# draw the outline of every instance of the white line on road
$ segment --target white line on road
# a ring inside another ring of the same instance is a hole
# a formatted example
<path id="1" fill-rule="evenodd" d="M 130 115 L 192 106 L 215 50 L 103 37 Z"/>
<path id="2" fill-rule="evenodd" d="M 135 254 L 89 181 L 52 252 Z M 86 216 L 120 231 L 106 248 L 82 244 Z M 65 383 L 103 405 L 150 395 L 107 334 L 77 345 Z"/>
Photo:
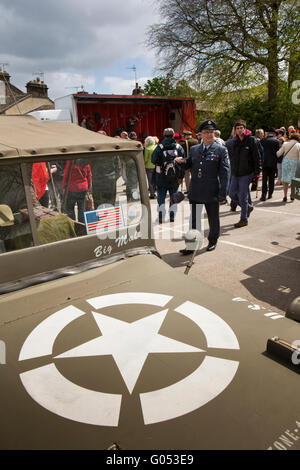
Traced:
<path id="1" fill-rule="evenodd" d="M 299 213 L 294 213 L 281 211 L 277 211 L 268 209 L 264 209 L 260 207 L 255 206 L 255 211 L 258 210 L 266 212 L 269 212 L 274 213 L 287 215 L 292 216 L 299 216 L 300 218 L 300 213 L 298 214 Z"/>
<path id="2" fill-rule="evenodd" d="M 253 251 L 269 255 L 273 256 L 271 257 L 277 256 L 284 259 L 291 261 L 295 261 L 300 262 L 300 258 L 295 258 L 281 254 L 261 249 L 248 246 L 239 244 L 236 243 L 223 240 L 219 240 L 220 243 L 226 244 Z M 158 233 L 161 233 L 169 231 L 174 233 L 174 232 L 178 233 L 182 235 L 188 230 L 188 226 L 186 230 L 182 230 L 183 227 L 182 224 L 175 225 L 171 224 L 167 224 L 169 225 L 162 226 L 158 226 L 157 229 Z"/>
<path id="3" fill-rule="evenodd" d="M 295 261 L 300 262 L 300 259 L 291 257 L 289 256 L 283 255 L 276 253 L 260 249 L 247 246 L 231 242 L 222 240 L 220 240 L 221 243 L 239 247 L 240 248 L 248 249 L 249 250 L 258 252 L 271 255 L 272 256 L 278 256 L 285 259 Z"/>

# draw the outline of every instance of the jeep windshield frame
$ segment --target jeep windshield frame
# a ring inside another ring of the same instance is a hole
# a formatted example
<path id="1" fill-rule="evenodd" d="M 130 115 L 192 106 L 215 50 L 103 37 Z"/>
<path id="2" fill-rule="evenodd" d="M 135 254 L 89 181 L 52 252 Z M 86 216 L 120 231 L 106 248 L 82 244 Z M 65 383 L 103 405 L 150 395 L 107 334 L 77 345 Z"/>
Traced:
<path id="1" fill-rule="evenodd" d="M 113 152 L 98 152 L 77 154 L 57 155 L 44 155 L 40 157 L 28 157 L 0 158 L 0 165 L 20 165 L 24 186 L 30 227 L 33 241 L 32 246 L 0 254 L 1 269 L 0 274 L 0 292 L 7 292 L 37 283 L 40 275 L 40 282 L 71 274 L 80 272 L 80 265 L 85 270 L 122 259 L 128 255 L 156 252 L 151 227 L 151 214 L 145 172 L 142 149 L 131 151 L 118 149 Z M 100 238 L 96 235 L 86 235 L 52 242 L 48 244 L 40 244 L 39 237 L 34 211 L 31 188 L 31 179 L 27 166 L 41 160 L 47 164 L 54 160 L 72 160 L 80 158 L 87 161 L 92 159 L 112 158 L 115 154 L 124 159 L 131 159 L 136 167 L 143 221 L 143 234 L 141 238 L 141 220 L 129 227 L 127 225 L 115 231 L 115 240 Z"/>

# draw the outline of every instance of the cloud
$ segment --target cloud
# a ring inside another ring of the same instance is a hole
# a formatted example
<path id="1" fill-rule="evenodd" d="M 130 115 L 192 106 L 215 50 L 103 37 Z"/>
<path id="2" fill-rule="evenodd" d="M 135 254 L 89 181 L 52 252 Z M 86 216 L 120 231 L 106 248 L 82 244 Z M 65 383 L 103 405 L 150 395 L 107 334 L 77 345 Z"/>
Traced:
<path id="1" fill-rule="evenodd" d="M 0 9 L 0 61 L 9 62 L 12 71 L 22 73 L 32 73 L 34 69 L 38 68 L 48 73 L 59 72 L 75 72 L 79 73 L 103 70 L 125 57 L 133 57 L 140 56 L 146 59 L 148 53 L 144 45 L 144 34 L 148 24 L 155 22 L 150 0 L 111 0 L 107 2 L 99 2 L 99 0 L 52 0 L 48 2 L 43 2 L 36 0 L 1 0 Z M 149 51 L 149 61 L 153 61 L 153 54 Z"/>
<path id="2" fill-rule="evenodd" d="M 83 89 L 88 92 L 92 92 L 95 88 L 95 77 L 87 75 L 83 75 L 78 73 L 70 73 L 56 72 L 47 75 L 47 85 L 49 89 L 49 97 L 53 99 L 77 92 Z"/>
<path id="3" fill-rule="evenodd" d="M 102 82 L 103 88 L 103 93 L 114 94 L 118 94 L 131 95 L 133 90 L 135 86 L 134 80 L 124 79 L 122 77 L 110 76 L 105 76 Z M 143 87 L 144 85 L 151 77 L 142 77 L 138 79 L 139 86 Z"/>
<path id="4" fill-rule="evenodd" d="M 26 83 L 37 76 L 43 77 L 49 89 L 49 97 L 53 99 L 76 91 L 76 87 L 83 86 L 86 91 L 100 93 L 131 94 L 135 84 L 133 71 L 128 70 L 134 63 L 137 67 L 138 81 L 141 87 L 153 73 L 156 58 L 153 50 L 147 50 L 145 46 L 145 33 L 149 25 L 160 21 L 153 9 L 153 0 L 111 0 L 107 2 L 96 0 L 54 0 L 43 2 L 39 0 L 0 0 L 0 62 L 10 64 L 4 68 L 11 74 L 11 82 L 24 91 Z M 143 84 L 140 74 L 147 78 Z"/>

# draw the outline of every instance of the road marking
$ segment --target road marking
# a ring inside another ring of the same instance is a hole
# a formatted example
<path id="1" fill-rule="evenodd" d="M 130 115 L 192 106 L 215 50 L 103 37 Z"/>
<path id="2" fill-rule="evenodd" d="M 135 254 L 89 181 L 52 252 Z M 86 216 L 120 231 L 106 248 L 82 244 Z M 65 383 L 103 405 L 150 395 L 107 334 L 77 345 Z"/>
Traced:
<path id="1" fill-rule="evenodd" d="M 218 241 L 222 243 L 230 245 L 235 246 L 253 251 L 270 255 L 274 257 L 274 256 L 278 256 L 284 259 L 300 262 L 300 258 L 295 258 L 288 256 L 268 251 L 239 244 L 232 242 L 221 240 Z M 157 230 L 161 233 L 167 231 L 167 230 L 175 232 L 182 234 L 186 233 L 177 227 L 179 226 L 173 226 L 175 227 L 171 229 L 170 227 L 162 227 Z"/>
<path id="2" fill-rule="evenodd" d="M 272 252 L 260 249 L 247 246 L 228 241 L 220 240 L 221 243 L 230 245 L 235 246 L 253 251 L 259 252 L 261 253 L 268 254 L 272 256 L 278 256 L 284 259 L 300 262 L 300 259 L 287 256 Z"/>
<path id="3" fill-rule="evenodd" d="M 287 215 L 292 216 L 299 216 L 300 218 L 300 214 L 296 213 L 280 211 L 278 211 L 266 209 L 261 208 L 256 206 L 255 209 L 255 210 L 259 210 L 261 211 L 274 213 Z"/>

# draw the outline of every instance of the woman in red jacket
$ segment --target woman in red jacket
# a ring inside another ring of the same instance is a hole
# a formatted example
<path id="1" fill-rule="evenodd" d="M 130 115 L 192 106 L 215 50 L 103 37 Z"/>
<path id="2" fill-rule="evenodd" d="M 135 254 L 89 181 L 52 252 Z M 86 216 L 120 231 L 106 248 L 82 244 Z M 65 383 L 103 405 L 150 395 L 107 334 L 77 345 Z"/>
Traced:
<path id="1" fill-rule="evenodd" d="M 75 214 L 74 209 L 76 202 L 78 207 L 78 221 L 85 223 L 84 222 L 85 200 L 88 189 L 91 190 L 92 182 L 92 178 L 90 165 L 86 163 L 86 160 L 82 159 L 78 159 L 74 161 L 72 169 L 69 184 L 67 189 L 66 187 L 67 185 L 69 169 L 71 162 L 67 161 L 64 171 L 63 186 L 64 190 L 68 189 L 68 192 L 66 204 L 66 210 L 67 214 L 71 219 L 75 220 Z"/>
<path id="2" fill-rule="evenodd" d="M 49 197 L 47 184 L 49 180 L 49 176 L 45 162 L 37 162 L 33 163 L 32 170 L 32 179 L 34 186 L 37 198 L 39 200 L 40 204 L 44 206 L 44 207 L 48 207 L 49 203 Z"/>

